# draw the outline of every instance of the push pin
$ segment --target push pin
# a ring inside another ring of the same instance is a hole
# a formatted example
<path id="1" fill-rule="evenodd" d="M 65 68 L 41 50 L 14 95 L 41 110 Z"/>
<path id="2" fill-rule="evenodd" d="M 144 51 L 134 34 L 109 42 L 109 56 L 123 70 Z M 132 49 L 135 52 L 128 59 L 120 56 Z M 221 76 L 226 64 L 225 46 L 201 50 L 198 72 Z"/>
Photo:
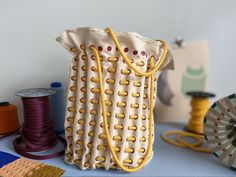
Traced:
<path id="1" fill-rule="evenodd" d="M 180 36 L 179 36 L 175 38 L 174 43 L 177 47 L 182 48 L 184 45 L 184 39 Z"/>

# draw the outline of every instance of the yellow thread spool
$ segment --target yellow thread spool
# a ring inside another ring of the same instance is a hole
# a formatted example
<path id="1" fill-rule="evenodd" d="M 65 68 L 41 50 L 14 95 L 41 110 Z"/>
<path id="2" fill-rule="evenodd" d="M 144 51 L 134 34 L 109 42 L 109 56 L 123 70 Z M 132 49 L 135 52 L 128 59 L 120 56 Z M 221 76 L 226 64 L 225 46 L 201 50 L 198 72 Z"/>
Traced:
<path id="1" fill-rule="evenodd" d="M 191 105 L 192 109 L 190 113 L 190 118 L 187 126 L 187 130 L 195 134 L 203 134 L 203 125 L 204 117 L 207 111 L 210 106 L 210 102 L 208 98 L 212 97 L 216 96 L 215 95 L 211 93 L 201 92 L 188 92 L 187 95 L 192 96 Z"/>
<path id="2" fill-rule="evenodd" d="M 214 94 L 202 92 L 188 92 L 187 95 L 192 96 L 191 105 L 192 109 L 190 113 L 190 118 L 187 126 L 187 130 L 193 133 L 198 134 L 203 134 L 203 125 L 204 117 L 207 111 L 210 106 L 210 102 L 208 98 L 210 97 L 214 97 Z"/>

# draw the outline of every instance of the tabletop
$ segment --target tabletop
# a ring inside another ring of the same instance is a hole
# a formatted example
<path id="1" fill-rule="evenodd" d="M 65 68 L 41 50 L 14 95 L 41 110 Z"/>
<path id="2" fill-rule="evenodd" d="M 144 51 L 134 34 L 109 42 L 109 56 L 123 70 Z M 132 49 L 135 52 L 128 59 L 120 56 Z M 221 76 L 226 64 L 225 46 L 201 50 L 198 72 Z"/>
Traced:
<path id="1" fill-rule="evenodd" d="M 236 172 L 228 168 L 223 165 L 211 154 L 195 152 L 189 149 L 176 147 L 169 144 L 163 141 L 160 136 L 165 130 L 178 130 L 183 129 L 183 124 L 167 123 L 160 123 L 157 125 L 155 125 L 155 136 L 154 151 L 154 155 L 152 159 L 144 168 L 137 172 L 133 173 L 126 173 L 121 171 L 115 170 L 109 170 L 107 171 L 103 169 L 89 170 L 84 171 L 80 169 L 74 165 L 68 165 L 64 163 L 63 156 L 47 160 L 42 160 L 42 162 L 59 167 L 65 171 L 63 176 L 67 177 L 74 176 L 81 176 L 79 177 L 88 176 L 97 176 L 102 177 L 109 176 L 113 177 L 124 176 L 154 177 L 165 176 L 189 176 L 193 177 L 198 176 L 213 177 L 231 177 L 236 176 Z M 0 139 L 0 151 L 8 152 L 19 156 L 14 150 L 12 143 L 13 139 L 18 135 L 13 135 L 5 138 Z"/>

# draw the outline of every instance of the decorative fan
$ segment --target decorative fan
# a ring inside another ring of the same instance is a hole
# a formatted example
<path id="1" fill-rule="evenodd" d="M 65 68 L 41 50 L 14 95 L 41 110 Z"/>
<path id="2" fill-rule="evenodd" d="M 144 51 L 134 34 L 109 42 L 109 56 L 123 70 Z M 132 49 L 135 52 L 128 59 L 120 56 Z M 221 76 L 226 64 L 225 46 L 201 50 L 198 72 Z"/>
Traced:
<path id="1" fill-rule="evenodd" d="M 207 142 L 213 153 L 222 163 L 231 168 L 236 169 L 236 95 L 232 93 L 232 95 L 223 98 L 217 101 L 212 105 L 208 111 L 205 116 L 204 123 L 204 134 Z"/>

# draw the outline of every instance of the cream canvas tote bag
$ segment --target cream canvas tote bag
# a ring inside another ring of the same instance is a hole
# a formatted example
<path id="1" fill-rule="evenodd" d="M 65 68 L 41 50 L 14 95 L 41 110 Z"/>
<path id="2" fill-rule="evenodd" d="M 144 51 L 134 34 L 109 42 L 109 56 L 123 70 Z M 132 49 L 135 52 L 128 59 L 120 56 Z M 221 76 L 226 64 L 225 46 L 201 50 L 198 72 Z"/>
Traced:
<path id="1" fill-rule="evenodd" d="M 102 167 L 106 169 L 114 168 L 122 169 L 128 172 L 133 172 L 142 168 L 152 157 L 153 134 L 153 109 L 155 97 L 155 89 L 157 78 L 161 70 L 173 68 L 172 56 L 167 47 L 166 42 L 150 40 L 136 33 L 115 33 L 109 28 L 102 30 L 88 27 L 90 28 L 79 28 L 72 30 L 67 30 L 56 40 L 60 43 L 74 56 L 71 62 L 70 75 L 67 98 L 67 109 L 65 121 L 65 134 L 67 142 L 67 146 L 65 152 L 65 162 L 69 164 L 75 164 L 82 169 L 93 169 Z"/>

